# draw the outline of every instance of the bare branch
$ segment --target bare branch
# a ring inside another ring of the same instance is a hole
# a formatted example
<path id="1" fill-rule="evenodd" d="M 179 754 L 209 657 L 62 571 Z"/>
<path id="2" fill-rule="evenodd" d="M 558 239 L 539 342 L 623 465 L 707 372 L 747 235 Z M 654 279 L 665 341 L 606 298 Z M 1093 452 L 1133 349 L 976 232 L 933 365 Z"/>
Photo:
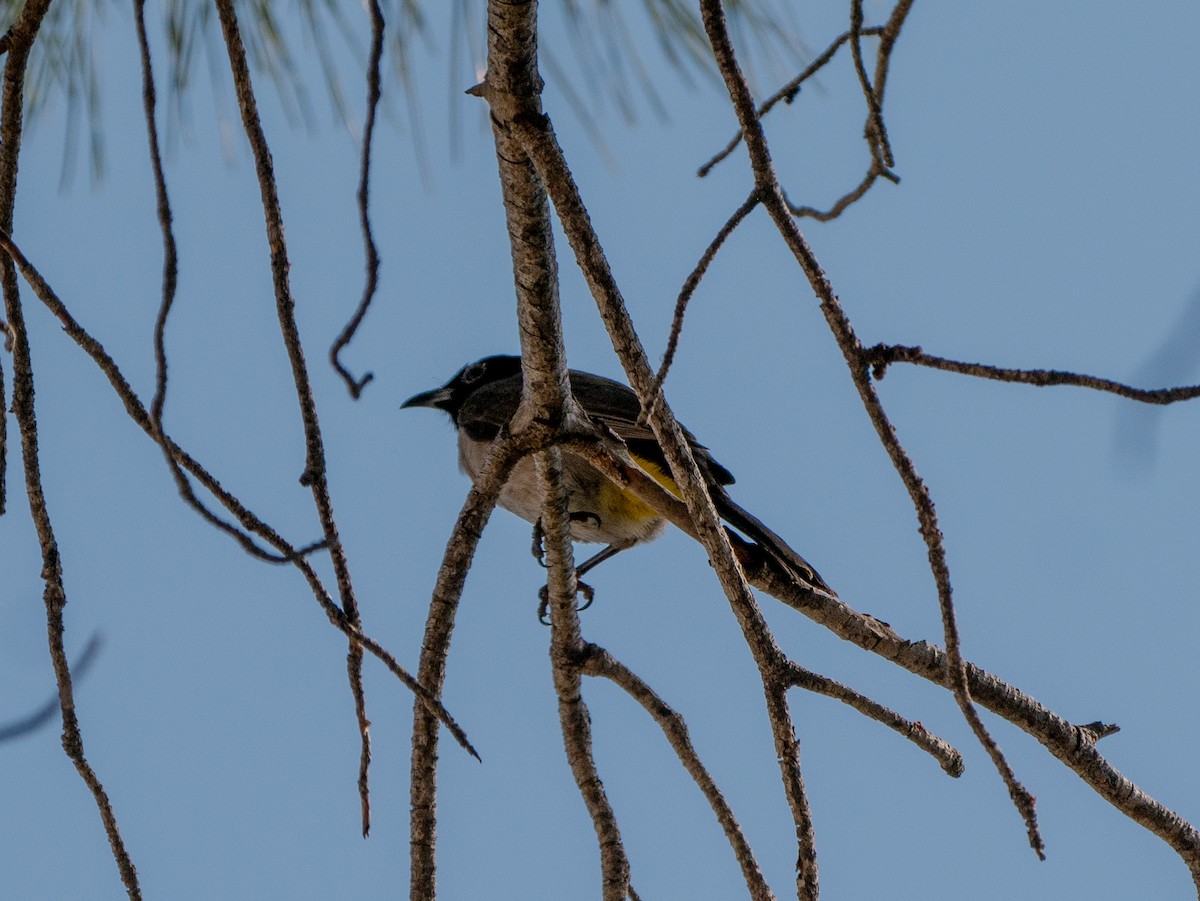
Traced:
<path id="1" fill-rule="evenodd" d="M 419 682 L 435 697 L 439 697 L 445 681 L 449 648 L 462 591 L 478 542 L 494 508 L 501 489 L 518 460 L 541 446 L 546 438 L 534 429 L 527 429 L 519 436 L 500 435 L 494 444 L 488 459 L 468 494 L 446 547 L 427 615 L 418 674 Z M 436 816 L 438 737 L 437 720 L 423 704 L 414 705 L 410 792 L 410 898 L 414 901 L 424 901 L 436 897 Z"/>
<path id="2" fill-rule="evenodd" d="M 1095 742 L 1118 729 L 1100 722 L 1077 727 L 1013 686 L 973 664 L 966 663 L 966 677 L 971 699 L 1029 734 L 1115 808 L 1165 841 L 1180 855 L 1200 887 L 1200 832 L 1183 818 L 1145 793 L 1098 752 Z M 748 571 L 752 583 L 843 638 L 936 684 L 946 685 L 948 668 L 953 665 L 944 650 L 926 642 L 905 640 L 890 629 L 881 628 L 878 621 L 854 611 L 845 602 L 798 585 L 772 561 L 768 560 Z"/>
<path id="3" fill-rule="evenodd" d="M 347 558 L 337 530 L 326 474 L 324 448 L 315 402 L 296 323 L 288 273 L 289 267 L 282 217 L 271 156 L 258 113 L 245 53 L 232 0 L 217 0 L 217 8 L 229 58 L 234 85 L 244 129 L 253 154 L 261 192 L 279 325 L 292 370 L 306 440 L 306 467 L 300 482 L 310 487 L 334 571 L 342 608 L 353 627 L 360 628 L 360 615 L 351 580 Z M 360 764 L 360 797 L 364 811 L 363 832 L 369 831 L 369 798 L 366 773 L 370 758 L 369 721 L 366 716 L 361 671 L 363 649 L 360 644 L 351 640 L 348 652 L 348 672 L 357 715 L 361 745 Z"/>
<path id="4" fill-rule="evenodd" d="M 820 300 L 822 309 L 845 357 L 867 412 L 905 485 L 914 504 L 937 586 L 948 654 L 947 681 L 964 716 L 983 747 L 988 751 L 1027 827 L 1032 848 L 1042 858 L 1042 841 L 1037 831 L 1033 797 L 1019 783 L 970 702 L 943 542 L 932 500 L 926 486 L 899 441 L 858 358 L 860 344 L 829 283 L 789 211 L 767 148 L 767 143 L 748 87 L 733 49 L 720 0 L 701 0 L 702 17 L 743 132 L 756 184 L 764 204 Z"/>
<path id="5" fill-rule="evenodd" d="M 705 483 L 682 431 L 660 392 L 653 394 L 654 376 L 574 181 L 546 116 L 526 116 L 513 120 L 509 126 L 534 165 L 551 198 L 620 359 L 648 417 L 688 509 L 688 515 L 709 556 L 763 678 L 768 712 L 785 792 L 801 846 L 798 856 L 798 889 L 803 899 L 817 897 L 815 851 L 812 847 L 811 815 L 801 776 L 797 743 L 786 706 L 785 689 L 771 684 L 775 664 L 782 656 L 757 606 Z"/>
<path id="6" fill-rule="evenodd" d="M 356 380 L 340 361 L 340 353 L 352 340 L 363 320 L 376 292 L 380 262 L 377 248 L 373 237 L 369 209 L 369 194 L 372 140 L 381 90 L 380 66 L 383 48 L 385 22 L 379 0 L 370 0 L 368 7 L 371 22 L 372 38 L 367 70 L 368 98 L 363 131 L 359 183 L 357 198 L 366 264 L 366 282 L 358 307 L 331 347 L 329 354 L 331 364 L 343 379 L 352 397 L 357 400 L 365 386 L 375 377 L 371 371 Z"/>
<path id="7" fill-rule="evenodd" d="M 122 838 L 110 800 L 86 756 L 76 711 L 72 676 L 64 645 L 66 590 L 63 581 L 60 552 L 52 526 L 41 479 L 37 420 L 35 411 L 33 366 L 14 261 L 6 254 L 0 271 L 9 339 L 12 345 L 13 379 L 11 409 L 19 428 L 27 500 L 41 550 L 49 651 L 56 676 L 63 728 L 62 739 L 64 750 L 94 798 L 123 884 L 130 898 L 136 901 L 142 897 L 136 869 Z M 49 0 L 29 0 L 9 31 L 10 39 L 4 69 L 0 116 L 0 232 L 11 233 L 14 218 L 18 164 L 24 116 L 24 82 L 30 49 L 49 5 Z"/>
<path id="8" fill-rule="evenodd" d="M 677 299 L 669 336 L 662 362 L 656 376 L 654 394 L 658 394 L 672 364 L 677 350 L 687 306 L 699 284 L 723 243 L 758 204 L 759 200 L 757 191 L 752 191 L 749 197 L 735 211 L 717 233 L 686 280 Z"/>
<path id="9" fill-rule="evenodd" d="M 785 679 L 791 685 L 841 701 L 866 716 L 886 726 L 909 740 L 934 758 L 948 775 L 956 778 L 962 775 L 964 766 L 961 754 L 947 742 L 929 732 L 918 722 L 912 722 L 868 697 L 834 680 L 806 669 L 791 661 L 787 661 Z"/>
<path id="10" fill-rule="evenodd" d="M 1042 387 L 1068 385 L 1112 393 L 1127 399 L 1150 404 L 1165 405 L 1200 398 L 1200 386 L 1185 386 L 1156 389 L 1140 389 L 1100 377 L 1060 370 L 1031 369 L 1027 370 L 998 367 L 986 364 L 962 362 L 926 354 L 921 347 L 879 344 L 862 351 L 863 365 L 870 368 L 873 378 L 880 381 L 885 375 L 888 367 L 895 363 L 907 363 L 975 377 Z"/>
<path id="11" fill-rule="evenodd" d="M 584 674 L 608 679 L 625 691 L 644 708 L 660 727 L 672 748 L 711 806 L 736 856 L 752 898 L 756 901 L 773 901 L 774 895 L 767 884 L 741 827 L 715 781 L 704 766 L 692 743 L 684 718 L 666 703 L 652 688 L 605 649 L 589 643 L 584 649 L 581 665 Z"/>

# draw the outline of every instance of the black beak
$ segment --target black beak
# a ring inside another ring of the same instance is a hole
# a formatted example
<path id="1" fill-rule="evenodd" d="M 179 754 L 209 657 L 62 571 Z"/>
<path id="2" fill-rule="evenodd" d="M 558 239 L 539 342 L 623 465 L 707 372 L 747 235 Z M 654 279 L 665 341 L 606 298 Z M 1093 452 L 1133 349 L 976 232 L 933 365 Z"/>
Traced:
<path id="1" fill-rule="evenodd" d="M 446 410 L 446 404 L 451 400 L 451 391 L 449 387 L 444 386 L 414 395 L 401 404 L 401 408 L 426 407 Z"/>

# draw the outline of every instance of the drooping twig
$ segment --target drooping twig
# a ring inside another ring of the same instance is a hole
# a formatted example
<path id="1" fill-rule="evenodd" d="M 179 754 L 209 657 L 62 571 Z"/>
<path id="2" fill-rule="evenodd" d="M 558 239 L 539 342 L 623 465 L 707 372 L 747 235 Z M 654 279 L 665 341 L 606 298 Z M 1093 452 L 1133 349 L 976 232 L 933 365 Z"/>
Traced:
<path id="1" fill-rule="evenodd" d="M 367 69 L 368 97 L 362 137 L 359 186 L 356 194 L 365 253 L 366 281 L 358 307 L 331 347 L 329 354 L 331 364 L 345 382 L 352 397 L 357 399 L 365 387 L 375 377 L 371 371 L 356 380 L 340 360 L 340 354 L 353 338 L 364 318 L 377 290 L 380 259 L 373 236 L 369 210 L 369 195 L 372 143 L 377 110 L 381 95 L 380 63 L 383 51 L 385 22 L 379 0 L 369 0 L 368 7 L 371 23 L 372 37 Z"/>
<path id="2" fill-rule="evenodd" d="M 306 442 L 306 464 L 302 482 L 310 488 L 334 571 L 341 606 L 351 623 L 358 628 L 360 616 L 351 580 L 347 558 L 337 530 L 325 468 L 324 446 L 311 384 L 298 331 L 289 281 L 289 266 L 281 212 L 271 156 L 258 113 L 245 52 L 232 0 L 217 0 L 217 7 L 244 129 L 254 158 L 262 199 L 276 304 L 281 334 L 291 366 Z M 348 673 L 356 710 L 361 744 L 360 774 L 368 767 L 370 757 L 370 736 L 361 676 L 362 646 L 351 640 L 348 652 Z M 369 797 L 365 778 L 360 775 L 360 797 L 364 811 L 363 834 L 369 830 Z"/>
<path id="3" fill-rule="evenodd" d="M 156 196 L 156 211 L 162 235 L 164 253 L 160 304 L 154 327 L 154 351 L 156 367 L 156 385 L 149 416 L 150 432 L 160 447 L 182 499 L 212 525 L 234 538 L 249 553 L 267 562 L 286 563 L 288 558 L 261 548 L 249 534 L 216 514 L 196 496 L 181 464 L 178 450 L 164 435 L 163 420 L 168 384 L 168 364 L 165 342 L 166 327 L 176 294 L 178 257 L 172 222 L 172 214 L 160 150 L 156 120 L 156 92 L 149 43 L 145 27 L 144 0 L 133 0 L 143 79 L 143 107 Z M 72 321 L 68 329 L 76 341 L 86 347 L 83 330 Z M 91 356 L 98 361 L 109 359 L 97 342 Z M 109 378 L 124 381 L 112 362 Z M 38 295 L 54 294 L 47 288 Z M 37 277 L 35 273 L 27 273 L 26 278 Z M 66 306 L 58 304 L 63 314 Z M 33 270 L 26 261 L 25 267 Z"/>
<path id="4" fill-rule="evenodd" d="M 352 623 L 342 609 L 334 603 L 307 558 L 314 548 L 295 548 L 222 486 L 219 481 L 167 435 L 163 435 L 162 440 L 180 465 L 220 501 L 247 531 L 257 535 L 277 549 L 278 555 L 260 554 L 259 558 L 280 563 L 291 563 L 301 571 L 330 622 L 353 642 L 360 643 L 416 694 L 420 705 L 428 705 L 433 720 L 443 723 L 462 747 L 474 756 L 478 757 L 462 730 L 438 700 L 404 669 L 387 650 L 362 632 L 360 624 Z M 35 294 L 59 320 L 67 334 L 87 352 L 106 376 L 134 422 L 151 438 L 158 440 L 148 412 L 115 363 L 99 342 L 78 324 L 45 280 L 5 234 L 0 233 L 0 246 L 16 264 Z"/>
<path id="5" fill-rule="evenodd" d="M 132 901 L 142 898 L 135 866 L 122 838 L 110 799 L 85 754 L 82 735 L 77 717 L 71 671 L 64 645 L 66 591 L 62 574 L 61 559 L 41 480 L 37 422 L 34 398 L 34 372 L 14 261 L 6 254 L 0 262 L 0 270 L 9 338 L 12 344 L 13 376 L 11 409 L 19 429 L 27 500 L 41 551 L 49 650 L 56 677 L 62 721 L 62 746 L 90 791 L 97 806 L 123 885 Z M 0 232 L 11 233 L 16 199 L 18 162 L 21 147 L 24 109 L 24 82 L 30 51 L 49 6 L 49 0 L 28 0 L 9 32 L 10 39 L 4 68 L 0 115 Z"/>

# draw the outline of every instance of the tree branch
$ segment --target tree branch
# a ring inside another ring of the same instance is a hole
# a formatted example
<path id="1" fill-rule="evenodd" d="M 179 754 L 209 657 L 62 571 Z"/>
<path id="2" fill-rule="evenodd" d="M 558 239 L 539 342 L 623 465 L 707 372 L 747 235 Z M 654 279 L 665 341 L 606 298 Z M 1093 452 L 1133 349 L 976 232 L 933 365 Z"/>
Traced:
<path id="1" fill-rule="evenodd" d="M 962 362 L 927 354 L 920 347 L 878 344 L 862 351 L 863 365 L 870 368 L 873 379 L 882 380 L 889 366 L 896 363 L 907 363 L 969 376 L 1041 387 L 1069 385 L 1112 393 L 1127 399 L 1150 404 L 1165 405 L 1200 398 L 1200 386 L 1186 386 L 1156 389 L 1140 389 L 1100 377 L 1059 370 L 1003 368 L 985 364 Z"/>
<path id="2" fill-rule="evenodd" d="M 380 259 L 373 236 L 369 210 L 369 193 L 372 145 L 377 108 L 381 97 L 380 65 L 383 49 L 385 23 L 379 0 L 369 0 L 368 9 L 371 22 L 372 38 L 367 70 L 368 93 L 360 162 L 360 176 L 357 199 L 365 255 L 366 281 L 358 307 L 330 348 L 329 355 L 330 363 L 342 378 L 353 398 L 357 400 L 365 386 L 375 377 L 371 371 L 356 380 L 340 360 L 340 353 L 354 337 L 364 318 L 377 290 Z"/>
<path id="3" fill-rule="evenodd" d="M 244 129 L 254 158 L 262 199 L 277 312 L 281 333 L 291 366 L 306 441 L 306 467 L 300 482 L 310 488 L 333 567 L 342 608 L 353 627 L 360 628 L 361 619 L 351 580 L 347 558 L 337 530 L 326 474 L 324 447 L 314 398 L 296 322 L 288 272 L 289 267 L 282 216 L 271 156 L 258 113 L 245 53 L 232 0 L 216 0 Z M 370 758 L 370 736 L 362 682 L 362 646 L 352 640 L 349 646 L 347 663 L 350 685 L 355 706 L 361 744 L 359 778 L 364 836 L 369 830 L 369 795 L 367 774 Z"/>
<path id="4" fill-rule="evenodd" d="M 770 157 L 764 132 L 754 112 L 754 103 L 733 49 L 720 0 L 701 0 L 702 18 L 743 132 L 755 181 L 764 204 L 820 300 L 822 309 L 845 357 L 861 399 L 915 506 L 937 586 L 949 662 L 946 685 L 950 688 L 963 715 L 1004 780 L 1013 801 L 1025 821 L 1031 846 L 1039 857 L 1044 857 L 1042 840 L 1038 832 L 1033 796 L 1021 785 L 970 702 L 944 546 L 930 493 L 902 446 L 858 358 L 861 345 L 812 251 L 791 216 Z"/>

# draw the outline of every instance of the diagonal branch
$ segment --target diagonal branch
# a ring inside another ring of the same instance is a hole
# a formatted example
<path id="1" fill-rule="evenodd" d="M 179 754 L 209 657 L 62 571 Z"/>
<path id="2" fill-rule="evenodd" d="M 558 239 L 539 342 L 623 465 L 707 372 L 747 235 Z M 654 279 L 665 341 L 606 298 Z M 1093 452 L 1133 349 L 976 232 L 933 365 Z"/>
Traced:
<path id="1" fill-rule="evenodd" d="M 808 279 L 847 362 L 865 408 L 913 501 L 937 586 L 949 661 L 946 684 L 975 735 L 992 759 L 1026 825 L 1032 849 L 1042 858 L 1043 844 L 1037 828 L 1033 797 L 1019 782 L 971 703 L 961 650 L 945 551 L 932 500 L 927 487 L 901 445 L 860 360 L 861 345 L 829 282 L 788 210 L 747 83 L 736 58 L 720 0 L 702 0 L 702 18 L 743 132 L 753 174 L 763 202 Z"/>
<path id="2" fill-rule="evenodd" d="M 1097 751 L 1096 741 L 1116 730 L 1112 727 L 1072 724 L 1028 695 L 974 664 L 966 663 L 966 677 L 972 700 L 1029 734 L 1116 809 L 1163 840 L 1180 855 L 1200 889 L 1200 831 L 1183 818 L 1144 792 Z M 945 685 L 950 661 L 945 651 L 924 641 L 908 641 L 852 609 L 845 603 L 798 585 L 769 560 L 748 570 L 752 584 L 809 617 L 841 637 L 935 684 Z"/>
<path id="3" fill-rule="evenodd" d="M 672 748 L 711 806 L 741 867 L 751 898 L 755 901 L 773 901 L 774 895 L 767 884 L 752 850 L 719 786 L 705 767 L 693 745 L 684 718 L 666 703 L 652 688 L 605 649 L 589 643 L 582 654 L 581 671 L 587 675 L 606 678 L 622 689 L 641 705 L 660 727 Z"/>
<path id="4" fill-rule="evenodd" d="M 656 375 L 654 394 L 658 394 L 672 364 L 678 347 L 687 306 L 719 250 L 725 241 L 759 203 L 759 198 L 756 189 L 734 212 L 719 230 L 684 283 L 677 300 L 667 343 L 659 369 Z"/>

